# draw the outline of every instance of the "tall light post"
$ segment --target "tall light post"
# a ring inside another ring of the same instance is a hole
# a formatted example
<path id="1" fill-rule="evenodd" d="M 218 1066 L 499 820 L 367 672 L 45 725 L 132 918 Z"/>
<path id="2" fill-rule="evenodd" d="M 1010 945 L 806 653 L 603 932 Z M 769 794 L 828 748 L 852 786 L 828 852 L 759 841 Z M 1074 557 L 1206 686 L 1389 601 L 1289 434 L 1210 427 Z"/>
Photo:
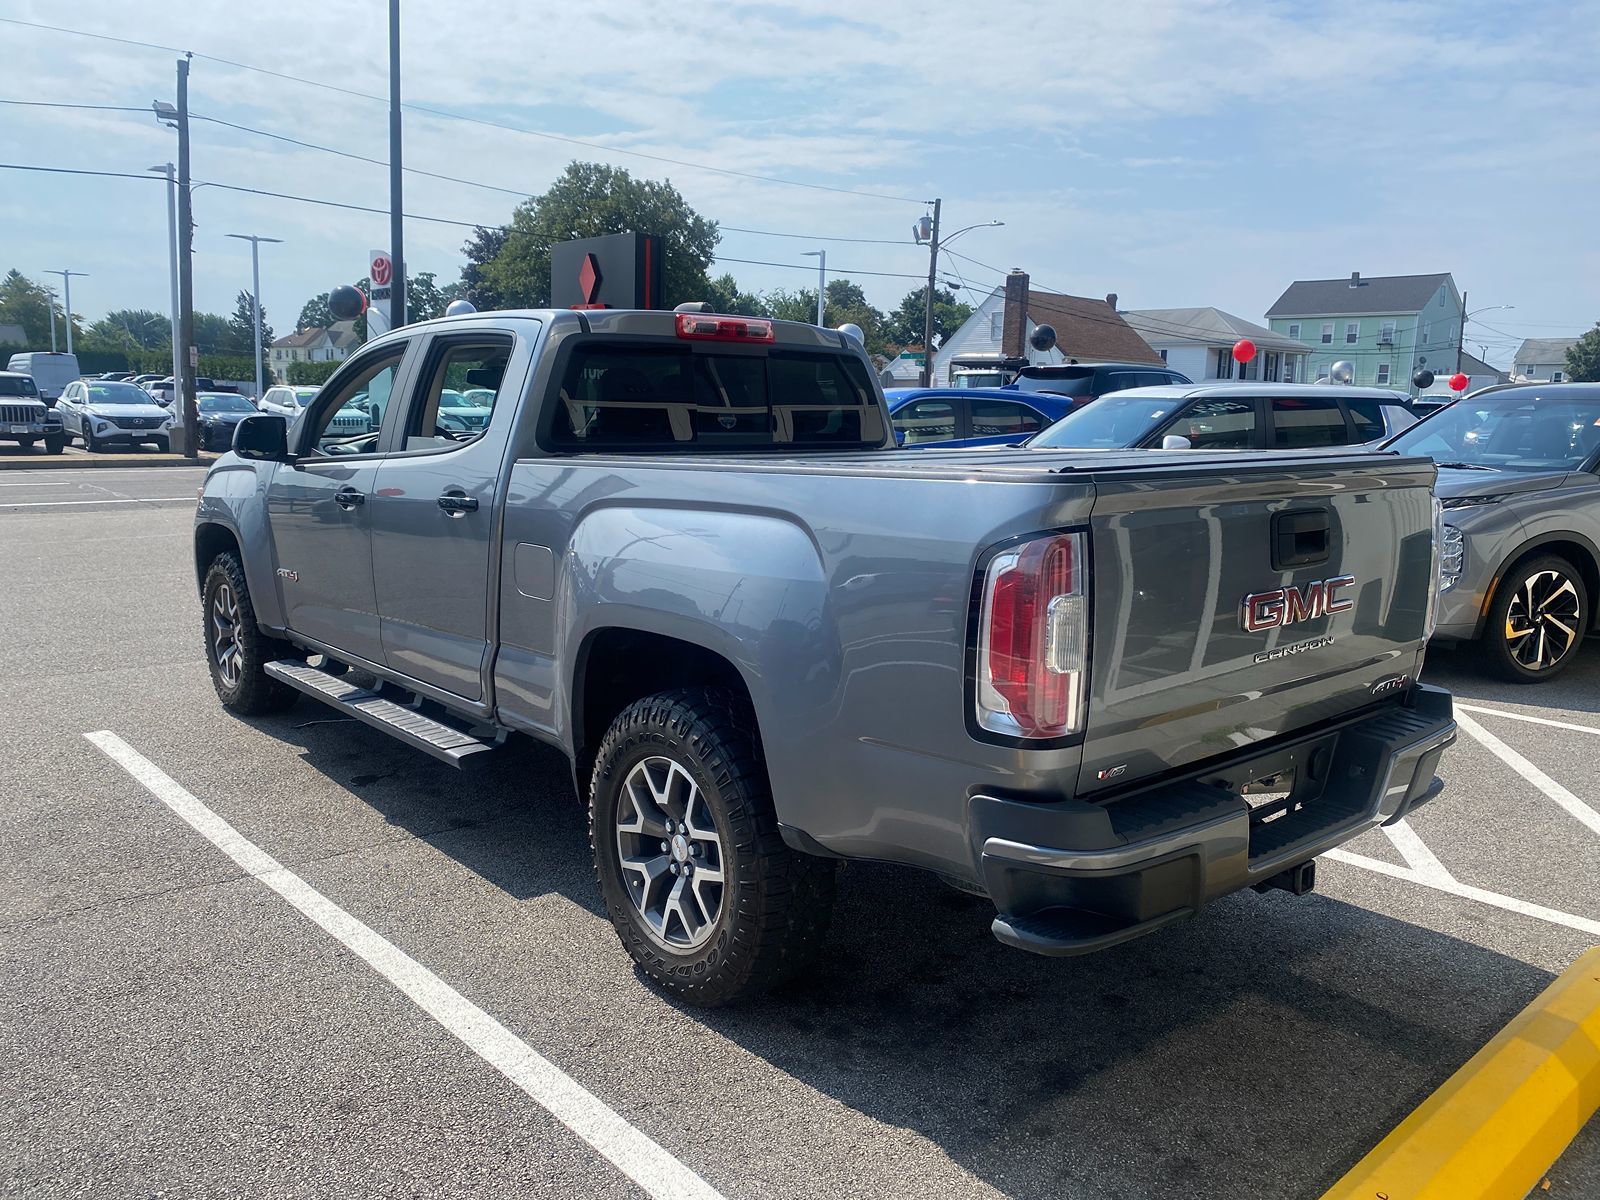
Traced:
<path id="1" fill-rule="evenodd" d="M 236 233 L 225 235 L 231 238 L 250 241 L 252 249 L 252 298 L 254 341 L 255 383 L 256 388 L 255 401 L 259 401 L 264 392 L 263 354 L 262 347 L 262 327 L 259 272 L 259 243 L 281 244 L 282 239 Z"/>
<path id="2" fill-rule="evenodd" d="M 47 271 L 43 273 L 61 275 L 64 281 L 64 293 L 66 336 L 66 349 L 68 354 L 73 354 L 72 308 L 70 286 L 70 280 L 72 276 L 87 277 L 87 273 L 67 269 Z M 54 352 L 53 317 L 52 311 L 52 352 Z"/>
<path id="3" fill-rule="evenodd" d="M 163 174 L 168 182 L 167 201 L 169 243 L 170 307 L 170 339 L 172 358 L 172 372 L 174 383 L 174 395 L 181 393 L 182 366 L 178 335 L 179 323 L 178 241 L 176 207 L 176 179 L 174 166 L 171 162 L 147 168 L 151 172 Z"/>
<path id="4" fill-rule="evenodd" d="M 942 201 L 937 198 L 932 201 L 932 215 L 923 217 L 913 225 L 914 242 L 929 244 L 930 255 L 924 317 L 924 362 L 920 378 L 922 387 L 931 387 L 934 349 L 932 344 L 934 292 L 937 275 L 937 259 L 941 245 L 947 245 L 963 234 L 973 229 L 1002 226 L 1005 222 L 996 220 L 974 224 L 963 228 L 940 242 L 940 221 Z"/>
<path id="5" fill-rule="evenodd" d="M 403 243 L 402 160 L 402 137 L 400 71 L 400 0 L 389 0 L 390 138 L 390 187 L 391 197 L 390 220 L 390 256 L 392 267 L 390 314 L 390 329 L 399 329 L 407 323 L 406 274 Z"/>
<path id="6" fill-rule="evenodd" d="M 180 377 L 175 378 L 173 448 L 192 460 L 198 458 L 198 417 L 194 389 L 198 355 L 194 347 L 192 255 L 193 231 L 190 160 L 190 127 L 188 107 L 189 56 L 177 60 L 176 105 L 157 100 L 152 105 L 157 121 L 176 129 L 178 146 L 177 177 L 177 223 L 179 234 L 178 277 L 178 325 L 174 332 L 175 347 L 185 368 Z"/>
<path id="7" fill-rule="evenodd" d="M 819 257 L 819 277 L 816 316 L 816 326 L 823 327 L 825 318 L 826 257 L 826 250 L 818 250 L 809 252 L 802 252 L 805 257 Z"/>
<path id="8" fill-rule="evenodd" d="M 1507 304 L 1484 307 L 1469 313 L 1466 309 L 1467 294 L 1464 290 L 1462 294 L 1462 313 L 1458 331 L 1457 350 L 1455 369 L 1458 374 L 1461 369 L 1461 359 L 1464 347 L 1465 324 L 1470 317 L 1485 311 L 1490 311 L 1514 309 L 1515 305 Z"/>

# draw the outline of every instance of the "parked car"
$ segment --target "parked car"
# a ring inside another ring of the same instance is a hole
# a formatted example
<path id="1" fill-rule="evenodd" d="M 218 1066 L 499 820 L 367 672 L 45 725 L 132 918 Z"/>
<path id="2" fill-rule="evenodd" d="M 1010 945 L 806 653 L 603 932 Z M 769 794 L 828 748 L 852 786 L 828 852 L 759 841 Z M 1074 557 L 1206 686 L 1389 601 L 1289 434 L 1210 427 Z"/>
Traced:
<path id="1" fill-rule="evenodd" d="M 1022 442 L 1071 410 L 1072 399 L 1043 391 L 1022 396 L 1016 390 L 968 388 L 895 388 L 884 391 L 898 444 L 910 448 L 933 446 L 949 448 Z"/>
<path id="2" fill-rule="evenodd" d="M 134 376 L 134 372 L 124 372 L 118 371 L 103 373 L 97 377 L 102 381 L 121 382 L 128 382 L 133 380 Z"/>
<path id="3" fill-rule="evenodd" d="M 169 451 L 172 414 L 154 402 L 149 394 L 129 383 L 75 380 L 66 387 L 57 406 L 61 411 L 66 434 L 81 438 L 86 449 L 92 452 L 110 444 L 153 444 L 161 452 Z"/>
<path id="4" fill-rule="evenodd" d="M 32 377 L 16 372 L 0 372 L 0 440 L 13 442 L 26 449 L 42 440 L 46 454 L 61 454 L 67 441 L 60 413 L 45 404 Z"/>
<path id="5" fill-rule="evenodd" d="M 1010 946 L 1052 955 L 1091 952 L 1162 928 L 1243 886 L 1310 888 L 1315 856 L 1436 796 L 1435 764 L 1456 733 L 1448 693 L 1417 684 L 1436 578 L 1432 462 L 1395 455 L 1229 455 L 1016 451 L 1002 446 L 915 455 L 897 451 L 885 403 L 858 341 L 808 324 L 685 311 L 494 312 L 403 326 L 355 350 L 293 425 L 277 413 L 248 416 L 204 484 L 193 537 L 208 666 L 221 703 L 239 714 L 270 714 L 304 694 L 457 768 L 485 763 L 515 732 L 563 751 L 590 809 L 591 847 L 606 913 L 643 974 L 694 1004 L 726 1004 L 801 970 L 823 940 L 837 858 L 887 860 L 933 870 L 994 901 L 993 933 Z M 472 371 L 492 373 L 497 398 L 484 429 L 464 439 L 436 423 L 445 382 Z M 353 457 L 327 425 L 356 398 L 383 395 L 382 422 Z M 1249 803 L 1244 789 L 1270 777 L 1292 792 Z"/>
<path id="6" fill-rule="evenodd" d="M 200 445 L 207 449 L 226 449 L 231 446 L 234 429 L 240 420 L 258 410 L 247 398 L 237 393 L 219 392 L 202 392 L 197 397 L 197 410 Z"/>
<path id="7" fill-rule="evenodd" d="M 1151 364 L 1124 362 L 1096 362 L 1025 366 L 1004 388 L 1032 393 L 1045 392 L 1071 397 L 1074 405 L 1079 406 L 1108 393 L 1137 387 L 1192 384 L 1192 380 L 1179 372 Z"/>
<path id="8" fill-rule="evenodd" d="M 145 388 L 155 399 L 158 404 L 166 408 L 173 404 L 175 385 L 172 376 L 167 376 L 149 385 Z M 197 395 L 201 392 L 218 390 L 215 381 L 207 377 L 197 377 L 194 382 Z"/>
<path id="9" fill-rule="evenodd" d="M 161 374 L 155 373 L 153 374 L 143 374 L 135 376 L 131 381 L 137 386 L 148 389 L 149 385 L 172 377 Z"/>
<path id="10" fill-rule="evenodd" d="M 28 375 L 33 379 L 40 397 L 50 406 L 54 405 L 68 384 L 80 378 L 80 367 L 75 354 L 53 352 L 25 352 L 14 354 L 10 357 L 7 368 L 10 372 Z"/>
<path id="11" fill-rule="evenodd" d="M 279 385 L 267 389 L 257 405 L 258 411 L 278 414 L 285 417 L 292 422 L 297 418 L 302 410 L 317 394 L 318 388 L 311 386 L 289 385 Z"/>
<path id="12" fill-rule="evenodd" d="M 1192 448 L 1214 450 L 1295 450 L 1375 444 L 1415 423 L 1404 393 L 1381 389 L 1309 384 L 1255 383 L 1222 383 L 1181 387 L 1147 387 L 1109 395 L 1072 412 L 1027 443 L 1030 449 Z"/>
<path id="13" fill-rule="evenodd" d="M 1593 606 L 1600 596 L 1600 384 L 1536 383 L 1487 389 L 1438 410 L 1385 445 L 1385 450 L 1433 456 L 1440 468 L 1436 490 L 1444 510 L 1438 640 L 1476 644 L 1487 667 L 1503 679 L 1538 684 L 1570 668 L 1585 635 L 1597 629 Z"/>

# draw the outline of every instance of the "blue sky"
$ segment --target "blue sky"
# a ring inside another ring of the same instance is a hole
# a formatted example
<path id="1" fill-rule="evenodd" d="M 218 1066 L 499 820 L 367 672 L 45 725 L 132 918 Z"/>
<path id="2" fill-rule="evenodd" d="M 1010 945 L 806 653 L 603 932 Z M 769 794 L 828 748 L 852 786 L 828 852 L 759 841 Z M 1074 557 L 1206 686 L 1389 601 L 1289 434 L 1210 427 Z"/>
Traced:
<path id="1" fill-rule="evenodd" d="M 1011 266 L 1028 269 L 1037 285 L 1093 297 L 1115 291 L 1126 309 L 1212 304 L 1256 321 L 1291 279 L 1451 271 L 1475 308 L 1511 304 L 1472 323 L 1467 340 L 1504 364 L 1519 337 L 1577 334 L 1600 318 L 1600 3 L 1220 3 L 1143 0 L 1114 4 L 908 3 L 514 5 L 502 0 L 404 0 L 404 85 L 408 101 L 508 125 L 597 142 L 607 151 L 415 112 L 406 114 L 407 165 L 537 194 L 575 157 L 602 159 L 675 184 L 702 213 L 727 225 L 805 236 L 725 233 L 720 254 L 785 266 L 726 265 L 748 290 L 806 286 L 816 275 L 803 251 L 826 246 L 832 272 L 853 270 L 876 304 L 892 307 L 927 266 L 908 233 L 926 198 L 942 196 L 947 230 L 995 219 L 1006 225 L 964 235 L 944 275 L 983 293 Z M 217 57 L 381 96 L 387 90 L 384 0 L 279 0 L 269 5 L 83 0 L 67 9 L 37 0 L 6 0 L 0 16 L 195 50 L 191 107 L 197 113 L 378 159 L 387 156 L 385 105 L 214 61 Z M 90 320 L 115 307 L 167 308 L 165 202 L 159 182 L 5 172 L 0 192 L 0 269 L 75 268 L 74 307 Z M 196 304 L 223 312 L 249 280 L 249 250 L 230 231 L 284 238 L 263 251 L 263 304 L 281 334 L 310 295 L 363 274 L 366 250 L 386 244 L 387 218 L 207 188 L 196 192 Z M 174 53 L 0 23 L 7 68 L 0 98 L 137 106 L 173 97 Z M 0 162 L 136 172 L 174 157 L 173 136 L 147 115 L 0 106 Z M 199 122 L 194 143 L 195 178 L 383 208 L 387 202 L 386 169 Z M 505 221 L 513 194 L 408 175 L 406 210 L 461 222 Z M 455 278 L 466 228 L 412 220 L 407 229 L 409 267 Z M 891 197 L 887 199 L 769 183 L 638 158 L 627 150 Z"/>

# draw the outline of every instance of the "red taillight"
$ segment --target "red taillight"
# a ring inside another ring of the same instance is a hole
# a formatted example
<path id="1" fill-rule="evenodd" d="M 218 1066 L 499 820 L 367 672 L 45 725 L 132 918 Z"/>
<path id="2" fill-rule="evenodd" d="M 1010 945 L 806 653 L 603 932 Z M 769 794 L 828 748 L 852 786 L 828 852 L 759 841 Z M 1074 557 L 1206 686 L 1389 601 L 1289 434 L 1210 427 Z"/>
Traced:
<path id="1" fill-rule="evenodd" d="M 994 556 L 985 574 L 978 646 L 977 717 L 983 728 L 1026 738 L 1050 738 L 1082 731 L 1088 636 L 1084 573 L 1084 541 L 1082 533 L 1041 537 Z"/>
<path id="2" fill-rule="evenodd" d="M 677 313 L 676 317 L 677 335 L 686 339 L 736 342 L 771 343 L 775 341 L 775 330 L 772 321 L 764 319 L 692 313 Z"/>

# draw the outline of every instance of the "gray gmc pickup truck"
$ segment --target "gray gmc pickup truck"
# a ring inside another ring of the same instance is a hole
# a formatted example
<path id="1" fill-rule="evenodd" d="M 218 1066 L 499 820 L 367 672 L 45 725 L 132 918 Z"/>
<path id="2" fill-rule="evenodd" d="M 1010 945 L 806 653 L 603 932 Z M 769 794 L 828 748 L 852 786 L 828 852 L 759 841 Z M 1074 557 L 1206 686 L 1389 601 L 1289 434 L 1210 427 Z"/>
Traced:
<path id="1" fill-rule="evenodd" d="M 1195 451 L 898 451 L 867 357 L 847 334 L 805 325 L 702 313 L 609 310 L 482 313 L 403 327 L 353 354 L 298 418 L 247 416 L 202 489 L 194 542 L 209 665 L 221 702 L 240 714 L 270 714 L 306 694 L 460 769 L 480 763 L 516 734 L 565 751 L 589 808 L 594 870 L 620 940 L 650 977 L 694 1004 L 720 1004 L 767 987 L 801 967 L 823 939 L 838 859 L 879 859 L 922 867 L 994 902 L 997 938 L 1039 954 L 1082 954 L 1158 929 L 1241 887 L 1309 889 L 1316 855 L 1435 796 L 1439 755 L 1456 737 L 1449 694 L 1417 683 L 1436 592 L 1438 521 L 1431 460 L 1374 454 L 1322 457 Z M 479 429 L 441 421 L 441 398 L 475 394 L 490 412 Z M 375 430 L 349 437 L 333 420 L 350 403 L 382 414 Z"/>

